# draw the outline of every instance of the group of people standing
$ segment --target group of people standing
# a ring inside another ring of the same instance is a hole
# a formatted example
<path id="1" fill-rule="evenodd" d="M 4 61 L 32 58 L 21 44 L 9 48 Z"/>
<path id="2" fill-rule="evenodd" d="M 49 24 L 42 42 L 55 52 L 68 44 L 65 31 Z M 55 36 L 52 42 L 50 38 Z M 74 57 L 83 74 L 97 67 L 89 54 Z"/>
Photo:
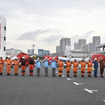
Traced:
<path id="1" fill-rule="evenodd" d="M 104 69 L 105 65 L 104 67 L 105 64 L 103 58 L 102 60 L 98 62 L 96 58 L 95 58 L 93 62 L 92 62 L 90 58 L 88 62 L 83 61 L 85 60 L 83 58 L 82 61 L 78 62 L 77 62 L 76 58 L 72 63 L 69 59 L 65 62 L 66 66 L 66 73 L 68 78 L 70 75 L 71 68 L 73 65 L 73 71 L 74 77 L 77 77 L 78 67 L 80 63 L 81 66 L 81 77 L 84 77 L 86 70 L 86 63 L 87 65 L 87 73 L 88 77 L 91 77 L 92 70 L 93 68 L 92 64 L 94 64 L 94 77 L 97 77 L 98 63 L 100 63 L 100 74 L 102 78 L 103 76 Z M 59 77 L 62 77 L 63 67 L 64 69 L 64 63 L 61 59 L 57 60 L 56 61 L 54 57 L 50 62 L 49 62 L 47 58 L 46 57 L 44 61 L 43 59 L 43 64 L 45 71 L 45 76 L 48 76 L 49 66 L 51 63 L 52 72 L 52 76 L 56 76 L 56 69 L 58 66 L 58 73 Z M 5 64 L 6 61 L 7 73 L 7 75 L 11 75 L 11 66 L 13 62 L 14 64 L 14 72 L 15 74 L 13 75 L 17 76 L 18 74 L 18 68 L 20 65 L 18 60 L 16 56 L 15 60 L 11 60 L 9 56 L 8 59 L 4 60 L 3 61 L 2 57 L 0 57 L 0 75 L 4 74 L 3 73 L 3 68 Z M 37 69 L 37 76 L 40 76 L 40 70 L 42 66 L 42 62 L 39 59 L 39 57 L 35 63 L 34 59 L 31 57 L 30 56 L 29 63 L 29 75 L 32 76 L 33 76 L 33 70 L 35 65 Z M 25 74 L 25 72 L 27 64 L 25 58 L 26 57 L 22 57 L 21 61 L 19 62 L 21 62 L 21 66 L 22 76 L 26 75 Z"/>

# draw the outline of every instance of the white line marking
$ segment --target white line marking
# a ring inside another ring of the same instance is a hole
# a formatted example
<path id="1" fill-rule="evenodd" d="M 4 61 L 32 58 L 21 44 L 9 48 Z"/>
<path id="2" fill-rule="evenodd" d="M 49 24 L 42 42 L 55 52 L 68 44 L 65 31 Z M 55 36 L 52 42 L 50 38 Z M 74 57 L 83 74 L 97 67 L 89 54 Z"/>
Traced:
<path id="1" fill-rule="evenodd" d="M 102 101 L 105 102 L 105 100 Z"/>
<path id="2" fill-rule="evenodd" d="M 72 82 L 76 85 L 83 85 L 83 83 Z"/>
<path id="3" fill-rule="evenodd" d="M 71 80 L 72 79 L 66 78 L 67 80 Z"/>
<path id="4" fill-rule="evenodd" d="M 85 88 L 84 90 L 90 93 L 97 92 L 99 91 L 97 90 L 90 90 Z"/>
<path id="5" fill-rule="evenodd" d="M 63 74 L 62 77 L 65 77 Z"/>

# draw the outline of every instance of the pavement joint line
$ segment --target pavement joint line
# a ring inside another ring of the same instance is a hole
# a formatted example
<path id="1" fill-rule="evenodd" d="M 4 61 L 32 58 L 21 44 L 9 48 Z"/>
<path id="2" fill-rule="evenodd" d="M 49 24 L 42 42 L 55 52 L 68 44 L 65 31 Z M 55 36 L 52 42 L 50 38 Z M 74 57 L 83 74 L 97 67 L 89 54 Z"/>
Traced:
<path id="1" fill-rule="evenodd" d="M 86 88 L 83 89 L 89 93 L 99 92 L 97 91 L 99 90 L 90 90 Z"/>

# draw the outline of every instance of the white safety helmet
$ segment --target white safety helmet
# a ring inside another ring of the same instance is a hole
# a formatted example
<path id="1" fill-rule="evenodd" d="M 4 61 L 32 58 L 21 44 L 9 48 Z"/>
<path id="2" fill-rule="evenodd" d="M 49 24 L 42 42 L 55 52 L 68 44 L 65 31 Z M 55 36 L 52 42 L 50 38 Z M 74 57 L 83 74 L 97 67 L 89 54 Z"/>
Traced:
<path id="1" fill-rule="evenodd" d="M 96 60 L 97 60 L 97 58 L 93 59 Z"/>
<path id="2" fill-rule="evenodd" d="M 18 59 L 16 56 L 15 59 Z"/>
<path id="3" fill-rule="evenodd" d="M 25 57 L 22 57 L 22 59 L 25 59 Z"/>
<path id="4" fill-rule="evenodd" d="M 55 58 L 56 57 L 53 57 L 53 61 Z"/>
<path id="5" fill-rule="evenodd" d="M 47 60 L 47 56 L 45 59 Z"/>
<path id="6" fill-rule="evenodd" d="M 87 60 L 92 60 L 90 58 Z"/>
<path id="7" fill-rule="evenodd" d="M 36 59 L 39 60 L 39 58 Z"/>
<path id="8" fill-rule="evenodd" d="M 69 59 L 66 60 L 69 61 Z"/>
<path id="9" fill-rule="evenodd" d="M 10 58 L 10 56 L 7 57 Z"/>
<path id="10" fill-rule="evenodd" d="M 33 56 L 29 56 L 32 58 L 33 58 Z"/>

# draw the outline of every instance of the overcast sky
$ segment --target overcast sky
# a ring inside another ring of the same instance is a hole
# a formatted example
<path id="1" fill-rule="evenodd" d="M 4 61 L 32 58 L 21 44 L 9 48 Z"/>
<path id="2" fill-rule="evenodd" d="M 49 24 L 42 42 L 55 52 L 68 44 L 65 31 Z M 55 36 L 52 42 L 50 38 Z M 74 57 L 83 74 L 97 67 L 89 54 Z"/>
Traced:
<path id="1" fill-rule="evenodd" d="M 87 39 L 87 43 L 92 42 L 92 37 L 95 36 L 101 36 L 101 43 L 105 43 L 105 0 L 0 0 L 0 14 L 5 16 L 5 17 L 7 21 L 7 48 L 13 48 L 20 49 L 24 51 L 27 51 L 27 49 L 32 48 L 32 44 L 35 44 L 35 52 L 37 52 L 37 49 L 39 48 L 47 49 L 51 51 L 52 53 L 56 51 L 56 46 L 59 45 L 59 40 L 64 37 L 72 38 L 71 39 L 72 47 L 73 49 L 73 43 L 78 41 L 77 40 L 80 38 L 85 38 Z"/>

